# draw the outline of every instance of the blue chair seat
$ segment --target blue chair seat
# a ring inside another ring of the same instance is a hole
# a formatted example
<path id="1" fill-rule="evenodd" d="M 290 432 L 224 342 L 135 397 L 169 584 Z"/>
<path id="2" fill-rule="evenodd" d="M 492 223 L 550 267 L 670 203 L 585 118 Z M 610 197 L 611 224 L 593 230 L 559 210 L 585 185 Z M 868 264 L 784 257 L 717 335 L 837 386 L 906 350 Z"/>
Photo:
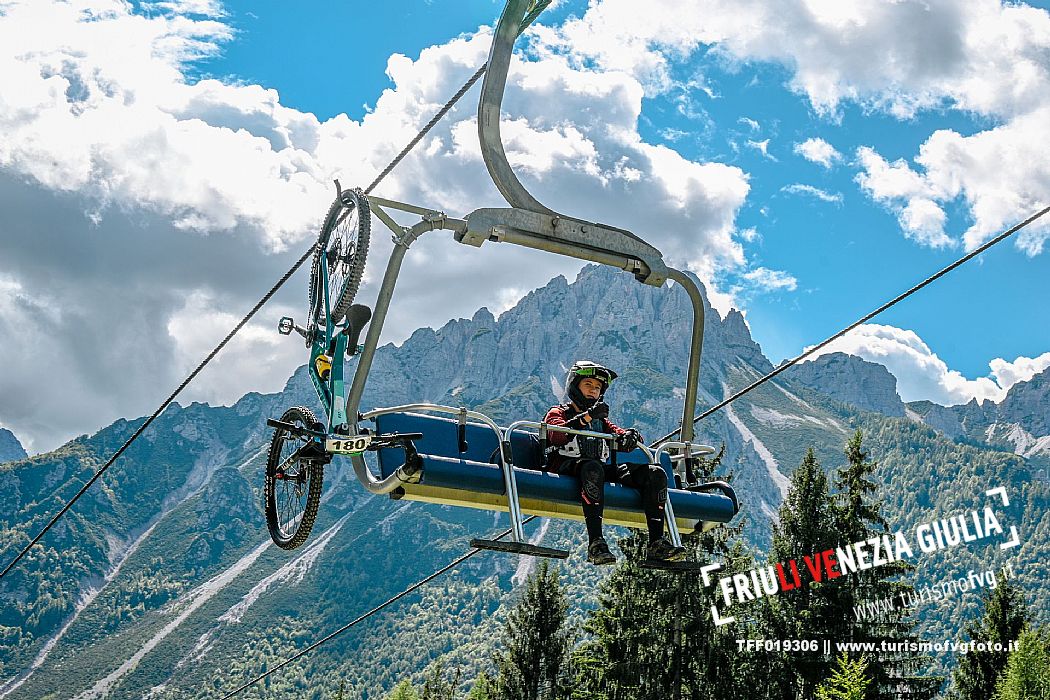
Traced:
<path id="1" fill-rule="evenodd" d="M 375 419 L 378 433 L 422 433 L 423 437 L 415 443 L 424 463 L 420 483 L 404 485 L 401 498 L 506 511 L 506 491 L 502 470 L 498 463 L 498 438 L 488 426 L 468 422 L 465 428 L 465 450 L 460 450 L 457 420 L 432 415 L 406 412 L 381 415 Z M 535 435 L 518 430 L 511 437 L 512 458 L 522 512 L 582 520 L 578 478 L 543 472 L 543 458 Z M 733 500 L 720 493 L 700 493 L 669 488 L 669 495 L 680 530 L 684 533 L 730 521 L 736 512 Z M 636 489 L 616 484 L 606 484 L 606 522 L 639 527 L 645 525 L 640 494 Z M 399 449 L 378 450 L 380 471 L 385 478 L 404 462 L 404 453 Z M 632 453 L 616 455 L 620 462 L 646 463 L 647 455 L 640 449 Z M 664 455 L 662 464 L 673 484 L 670 460 Z"/>

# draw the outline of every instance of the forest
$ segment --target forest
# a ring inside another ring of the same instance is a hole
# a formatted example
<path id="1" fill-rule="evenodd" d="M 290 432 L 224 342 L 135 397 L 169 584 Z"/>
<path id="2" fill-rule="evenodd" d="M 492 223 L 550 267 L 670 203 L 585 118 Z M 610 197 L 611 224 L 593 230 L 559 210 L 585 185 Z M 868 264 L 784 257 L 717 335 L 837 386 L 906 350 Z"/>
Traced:
<path id="1" fill-rule="evenodd" d="M 1043 700 L 1050 689 L 1050 633 L 1034 623 L 1020 587 L 999 570 L 995 586 L 986 586 L 979 598 L 980 616 L 966 626 L 958 645 L 966 650 L 949 674 L 939 675 L 921 649 L 911 605 L 866 606 L 866 602 L 916 596 L 912 583 L 915 567 L 904 558 L 752 601 L 732 625 L 716 625 L 710 608 L 711 598 L 698 572 L 662 572 L 640 567 L 646 536 L 637 531 L 618 542 L 625 557 L 599 586 L 597 605 L 578 621 L 568 615 L 572 602 L 557 568 L 543 560 L 528 578 L 506 620 L 488 668 L 470 680 L 440 657 L 429 667 L 421 685 L 403 678 L 385 698 L 389 700 L 566 700 L 579 699 L 622 700 L 711 700 L 733 696 L 774 700 L 886 700 L 902 698 L 949 698 L 953 700 Z M 769 563 L 798 558 L 847 542 L 880 538 L 890 531 L 880 487 L 872 477 L 878 466 L 864 449 L 862 431 L 856 430 L 845 445 L 844 465 L 826 473 L 810 450 L 792 475 L 788 496 L 780 508 L 771 547 L 763 559 Z M 739 525 L 685 538 L 696 562 L 725 561 L 728 574 L 746 571 L 761 563 L 739 540 Z M 835 640 L 830 654 L 822 645 L 768 643 L 772 641 Z M 721 453 L 703 465 L 709 474 L 718 469 Z M 332 697 L 351 697 L 344 682 Z"/>

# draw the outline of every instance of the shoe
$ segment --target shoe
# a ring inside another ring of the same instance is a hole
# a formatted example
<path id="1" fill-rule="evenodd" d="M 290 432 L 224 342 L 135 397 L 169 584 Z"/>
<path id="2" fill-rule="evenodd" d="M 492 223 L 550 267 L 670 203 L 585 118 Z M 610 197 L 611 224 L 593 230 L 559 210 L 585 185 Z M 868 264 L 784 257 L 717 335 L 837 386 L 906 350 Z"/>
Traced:
<path id="1" fill-rule="evenodd" d="M 600 538 L 590 542 L 588 549 L 588 562 L 595 565 L 605 565 L 614 563 L 617 560 L 610 550 L 605 540 Z"/>
<path id="2" fill-rule="evenodd" d="M 686 558 L 687 552 L 686 548 L 679 546 L 674 546 L 665 536 L 650 542 L 647 549 L 647 559 L 651 561 L 658 561 L 671 562 L 680 561 Z"/>

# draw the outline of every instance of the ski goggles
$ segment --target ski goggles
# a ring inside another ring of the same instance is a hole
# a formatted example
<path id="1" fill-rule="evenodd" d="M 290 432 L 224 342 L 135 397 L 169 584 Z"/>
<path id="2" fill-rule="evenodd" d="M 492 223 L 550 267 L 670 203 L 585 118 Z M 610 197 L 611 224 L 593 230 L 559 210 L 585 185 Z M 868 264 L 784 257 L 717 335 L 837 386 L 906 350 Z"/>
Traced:
<path id="1" fill-rule="evenodd" d="M 617 376 L 615 373 L 607 369 L 599 367 L 580 367 L 573 370 L 574 375 L 581 378 L 586 377 L 591 377 L 603 382 L 607 387 Z"/>

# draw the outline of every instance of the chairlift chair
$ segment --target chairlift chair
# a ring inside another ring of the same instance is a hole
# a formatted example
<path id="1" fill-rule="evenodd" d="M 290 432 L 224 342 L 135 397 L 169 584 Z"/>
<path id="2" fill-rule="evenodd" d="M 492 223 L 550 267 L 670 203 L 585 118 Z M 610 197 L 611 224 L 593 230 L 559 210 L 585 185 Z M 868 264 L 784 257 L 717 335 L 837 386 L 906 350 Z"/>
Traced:
<path id="1" fill-rule="evenodd" d="M 496 28 L 479 101 L 478 126 L 481 149 L 489 174 L 510 207 L 478 209 L 459 219 L 440 211 L 340 188 L 321 228 L 312 267 L 309 311 L 305 327 L 285 317 L 278 326 L 281 334 L 299 333 L 310 349 L 309 373 L 328 420 L 320 422 L 308 408 L 294 407 L 268 423 L 274 430 L 266 467 L 265 490 L 267 523 L 275 544 L 291 550 L 306 541 L 318 510 L 324 466 L 336 455 L 349 455 L 358 481 L 370 492 L 395 498 L 509 512 L 513 529 L 509 541 L 474 539 L 473 547 L 564 559 L 569 552 L 528 543 L 522 528 L 524 514 L 582 520 L 577 479 L 544 472 L 543 448 L 552 430 L 611 439 L 613 437 L 524 419 L 502 427 L 483 413 L 462 407 L 417 403 L 360 411 L 361 401 L 405 253 L 419 237 L 433 230 L 448 230 L 457 243 L 479 247 L 489 242 L 514 244 L 630 271 L 639 282 L 658 287 L 671 279 L 689 294 L 693 313 L 680 440 L 661 444 L 656 450 L 643 446 L 620 459 L 661 464 L 668 473 L 667 530 L 673 545 L 681 545 L 681 534 L 705 530 L 730 521 L 739 509 L 735 494 L 726 482 L 697 483 L 691 467 L 700 456 L 715 452 L 712 447 L 695 443 L 693 427 L 703 339 L 704 309 L 700 292 L 690 276 L 665 264 L 661 252 L 630 231 L 561 214 L 541 204 L 521 184 L 507 161 L 500 134 L 500 110 L 515 38 L 549 1 L 508 0 Z M 373 214 L 393 233 L 394 244 L 373 310 L 354 302 L 367 252 Z M 611 483 L 606 490 L 605 522 L 644 528 L 644 515 L 638 491 Z M 421 217 L 410 227 L 396 224 L 388 209 Z M 343 365 L 348 358 L 356 358 L 357 366 L 347 389 Z M 372 471 L 364 456 L 369 450 L 377 453 L 378 474 Z M 362 345 L 357 345 L 365 326 L 368 330 Z"/>

